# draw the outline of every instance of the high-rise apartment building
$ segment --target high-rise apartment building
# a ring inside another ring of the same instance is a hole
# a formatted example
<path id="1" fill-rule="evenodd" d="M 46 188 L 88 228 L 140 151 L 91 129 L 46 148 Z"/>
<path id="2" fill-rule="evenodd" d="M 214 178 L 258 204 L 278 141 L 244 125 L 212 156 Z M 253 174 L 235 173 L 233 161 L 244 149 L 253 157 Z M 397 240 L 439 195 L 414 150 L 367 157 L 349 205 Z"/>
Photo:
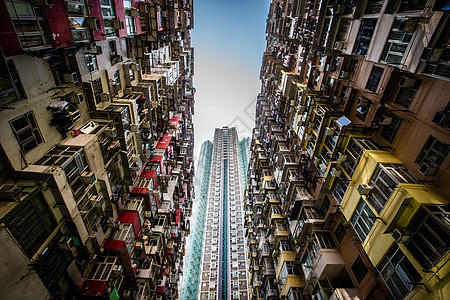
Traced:
<path id="1" fill-rule="evenodd" d="M 0 0 L 0 171 L 0 279 L 0 299 L 177 299 L 185 245 L 185 236 L 189 234 L 189 217 L 192 209 L 194 168 L 193 164 L 194 62 L 189 30 L 193 28 L 193 0 L 157 1 L 116 0 Z"/>
<path id="2" fill-rule="evenodd" d="M 236 127 L 215 129 L 213 142 L 207 141 L 202 146 L 200 178 L 194 231 L 197 236 L 193 237 L 188 269 L 193 269 L 189 274 L 191 283 L 186 281 L 184 299 L 248 299 L 248 273 L 246 255 L 246 245 L 244 223 L 244 212 L 243 193 L 245 185 L 245 180 L 241 175 L 248 163 L 248 139 L 238 140 Z"/>
<path id="3" fill-rule="evenodd" d="M 449 158 L 450 146 L 449 120 L 450 78 L 448 53 L 450 16 L 445 1 L 299 1 L 272 0 L 267 21 L 267 45 L 261 69 L 262 89 L 257 101 L 255 127 L 253 133 L 246 191 L 246 226 L 248 251 L 250 294 L 252 299 L 442 299 L 450 294 Z"/>

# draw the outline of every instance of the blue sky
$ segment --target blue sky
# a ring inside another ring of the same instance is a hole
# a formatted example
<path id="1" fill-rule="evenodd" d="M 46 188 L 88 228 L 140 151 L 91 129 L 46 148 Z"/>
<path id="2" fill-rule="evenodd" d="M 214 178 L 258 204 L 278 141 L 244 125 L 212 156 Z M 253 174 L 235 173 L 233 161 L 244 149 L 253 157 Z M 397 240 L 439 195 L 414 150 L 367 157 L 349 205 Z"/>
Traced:
<path id="1" fill-rule="evenodd" d="M 194 30 L 191 31 L 195 62 L 194 85 L 196 89 L 194 122 L 195 132 L 195 153 L 198 154 L 201 144 L 208 139 L 212 140 L 214 128 L 228 125 L 237 127 L 240 138 L 251 135 L 251 130 L 254 124 L 255 101 L 260 88 L 259 74 L 262 56 L 265 49 L 265 28 L 270 0 L 230 0 L 226 1 L 212 0 L 194 0 Z"/>

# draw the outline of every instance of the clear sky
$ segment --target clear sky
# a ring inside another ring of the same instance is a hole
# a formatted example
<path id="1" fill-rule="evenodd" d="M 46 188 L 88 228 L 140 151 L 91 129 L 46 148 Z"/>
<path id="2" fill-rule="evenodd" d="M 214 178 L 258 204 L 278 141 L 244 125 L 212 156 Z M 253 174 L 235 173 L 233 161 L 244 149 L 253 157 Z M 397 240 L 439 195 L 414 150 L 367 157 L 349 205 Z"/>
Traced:
<path id="1" fill-rule="evenodd" d="M 255 101 L 260 89 L 259 75 L 263 53 L 265 49 L 265 29 L 270 0 L 194 0 L 194 28 L 191 32 L 195 63 L 194 70 L 194 85 L 196 89 L 194 122 L 195 134 L 195 155 L 197 159 L 202 143 L 207 139 L 212 140 L 215 128 L 226 126 L 236 126 L 240 138 L 251 136 L 251 131 L 254 125 Z"/>

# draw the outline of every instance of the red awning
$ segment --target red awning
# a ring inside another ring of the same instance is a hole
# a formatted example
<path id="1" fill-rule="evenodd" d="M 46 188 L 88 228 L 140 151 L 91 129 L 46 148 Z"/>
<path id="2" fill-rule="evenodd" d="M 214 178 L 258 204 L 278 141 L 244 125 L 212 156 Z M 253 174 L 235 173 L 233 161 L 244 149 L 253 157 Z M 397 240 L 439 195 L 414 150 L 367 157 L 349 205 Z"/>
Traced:
<path id="1" fill-rule="evenodd" d="M 102 246 L 102 248 L 107 249 L 123 250 L 125 248 L 126 250 L 125 241 L 113 240 L 106 240 Z"/>
<path id="2" fill-rule="evenodd" d="M 85 280 L 81 288 L 83 293 L 86 295 L 96 296 L 100 296 L 104 295 L 104 293 L 107 287 L 108 283 L 108 281 L 90 280 Z"/>
<path id="3" fill-rule="evenodd" d="M 167 135 L 167 137 L 165 133 L 165 136 L 160 140 L 156 146 L 157 149 L 167 149 L 168 146 L 172 138 L 172 136 Z"/>
<path id="4" fill-rule="evenodd" d="M 140 177 L 149 178 L 154 178 L 156 174 L 156 170 L 143 170 L 140 176 Z"/>
<path id="5" fill-rule="evenodd" d="M 149 161 L 152 162 L 159 162 L 157 163 L 161 162 L 161 161 L 163 157 L 164 156 L 154 155 L 152 156 L 151 156 Z"/>
<path id="6" fill-rule="evenodd" d="M 133 225 L 133 229 L 135 234 L 136 239 L 140 236 L 141 228 L 140 219 L 137 211 L 122 211 L 119 216 L 118 215 L 117 221 L 124 223 L 130 223 Z"/>
<path id="7" fill-rule="evenodd" d="M 184 198 L 179 198 L 179 203 L 184 203 Z"/>
<path id="8" fill-rule="evenodd" d="M 148 188 L 133 188 L 131 192 L 131 193 L 135 194 L 133 193 L 138 194 L 148 194 L 149 192 Z"/>

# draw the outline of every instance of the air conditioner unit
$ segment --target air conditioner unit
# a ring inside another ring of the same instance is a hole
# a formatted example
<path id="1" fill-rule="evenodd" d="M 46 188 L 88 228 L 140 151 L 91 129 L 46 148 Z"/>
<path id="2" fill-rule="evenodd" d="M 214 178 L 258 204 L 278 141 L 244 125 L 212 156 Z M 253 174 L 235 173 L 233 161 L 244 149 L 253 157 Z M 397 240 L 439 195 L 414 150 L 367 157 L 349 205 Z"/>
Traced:
<path id="1" fill-rule="evenodd" d="M 102 47 L 97 45 L 96 47 L 95 45 L 95 54 L 98 55 L 102 54 Z"/>
<path id="2" fill-rule="evenodd" d="M 333 177 L 339 177 L 341 175 L 342 171 L 340 169 L 332 168 L 331 167 L 330 174 Z"/>
<path id="3" fill-rule="evenodd" d="M 339 96 L 333 96 L 332 100 L 333 104 L 339 104 L 343 101 L 343 97 Z"/>
<path id="4" fill-rule="evenodd" d="M 349 72 L 347 71 L 340 70 L 342 71 L 340 72 L 339 77 L 345 79 L 349 77 Z"/>
<path id="5" fill-rule="evenodd" d="M 104 198 L 102 196 L 94 195 L 90 197 L 89 199 L 90 203 L 91 201 L 92 207 L 104 208 L 105 202 L 104 203 Z"/>
<path id="6" fill-rule="evenodd" d="M 325 130 L 325 135 L 327 136 L 331 136 L 335 134 L 335 130 L 334 128 L 326 127 Z"/>
<path id="7" fill-rule="evenodd" d="M 111 23 L 113 29 L 124 29 L 124 22 L 122 20 L 114 19 L 113 19 Z"/>
<path id="8" fill-rule="evenodd" d="M 392 123 L 393 119 L 393 118 L 389 116 L 385 116 L 383 115 L 380 119 L 379 123 L 382 125 L 390 125 Z"/>
<path id="9" fill-rule="evenodd" d="M 406 233 L 401 230 L 397 229 L 392 233 L 392 236 L 394 239 L 396 243 L 405 243 L 409 238 L 409 236 L 405 234 Z"/>
<path id="10" fill-rule="evenodd" d="M 63 236 L 59 238 L 58 243 L 58 248 L 59 248 L 64 251 L 70 251 L 75 257 L 77 249 L 76 243 L 77 244 L 74 239 L 75 238 L 64 236 Z"/>
<path id="11" fill-rule="evenodd" d="M 401 87 L 412 87 L 415 83 L 416 79 L 411 77 L 403 76 L 402 76 L 400 80 L 398 85 Z"/>
<path id="12" fill-rule="evenodd" d="M 78 76 L 76 72 L 72 72 L 74 73 L 65 73 L 63 74 L 63 78 L 66 83 L 77 83 L 78 81 Z"/>
<path id="13" fill-rule="evenodd" d="M 371 102 L 367 99 L 363 97 L 359 97 L 357 101 L 357 105 L 360 106 L 365 106 L 369 105 L 369 102 Z"/>
<path id="14" fill-rule="evenodd" d="M 101 24 L 99 18 L 87 17 L 83 20 L 85 21 L 88 28 L 92 30 L 101 30 Z"/>
<path id="15" fill-rule="evenodd" d="M 134 8 L 131 8 L 130 11 L 130 16 L 133 17 L 138 17 L 138 10 Z"/>
<path id="16" fill-rule="evenodd" d="M 361 184 L 358 188 L 358 190 L 357 188 L 359 194 L 362 195 L 366 195 L 366 196 L 370 194 L 373 188 L 370 184 Z"/>
<path id="17" fill-rule="evenodd" d="M 16 185 L 9 184 L 5 184 L 0 187 L 0 201 L 14 202 L 18 202 L 20 199 L 20 188 Z"/>
<path id="18" fill-rule="evenodd" d="M 425 163 L 422 163 L 419 169 L 419 172 L 426 176 L 434 176 L 437 172 L 439 168 L 438 166 L 433 166 L 429 164 Z"/>
<path id="19" fill-rule="evenodd" d="M 347 155 L 340 152 L 338 152 L 336 158 L 337 162 L 340 163 L 345 162 L 347 159 Z"/>
<path id="20" fill-rule="evenodd" d="M 120 265 L 114 265 L 112 269 L 112 273 L 113 272 L 121 274 L 123 273 L 123 267 Z"/>
<path id="21" fill-rule="evenodd" d="M 107 136 L 113 139 L 117 136 L 117 133 L 116 128 L 113 128 L 109 127 L 105 129 L 105 134 L 106 132 Z"/>
<path id="22" fill-rule="evenodd" d="M 109 93 L 101 93 L 100 96 L 101 101 L 106 102 L 107 102 L 111 101 L 111 98 Z"/>
<path id="23" fill-rule="evenodd" d="M 84 98 L 82 93 L 74 93 L 70 95 L 70 97 L 71 103 L 76 104 L 82 104 L 80 103 L 84 102 Z"/>
<path id="24" fill-rule="evenodd" d="M 92 172 L 84 172 L 80 174 L 82 175 L 81 176 L 84 183 L 91 184 L 95 182 L 96 178 L 94 173 Z"/>

